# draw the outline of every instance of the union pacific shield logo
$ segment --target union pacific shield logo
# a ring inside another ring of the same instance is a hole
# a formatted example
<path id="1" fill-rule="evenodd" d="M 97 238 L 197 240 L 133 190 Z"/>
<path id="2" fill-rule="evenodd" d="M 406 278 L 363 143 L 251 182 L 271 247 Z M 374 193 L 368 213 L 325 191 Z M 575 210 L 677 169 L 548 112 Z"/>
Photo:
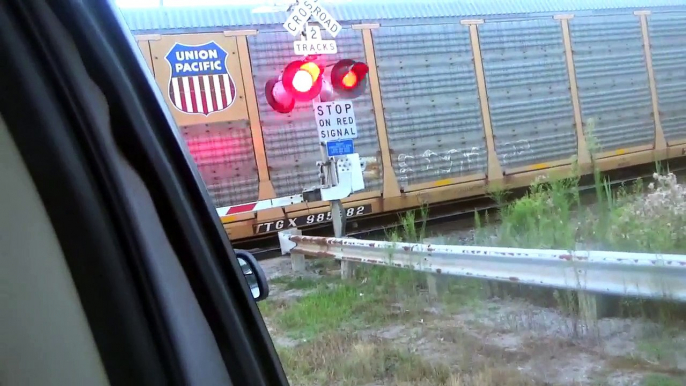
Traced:
<path id="1" fill-rule="evenodd" d="M 232 105 L 236 97 L 236 89 L 235 84 L 227 68 L 227 61 L 228 53 L 212 40 L 211 42 L 201 45 L 184 45 L 176 42 L 166 57 L 171 69 L 171 73 L 169 85 L 169 97 L 173 105 L 180 111 L 190 114 L 202 114 L 206 116 L 212 113 L 224 110 Z"/>

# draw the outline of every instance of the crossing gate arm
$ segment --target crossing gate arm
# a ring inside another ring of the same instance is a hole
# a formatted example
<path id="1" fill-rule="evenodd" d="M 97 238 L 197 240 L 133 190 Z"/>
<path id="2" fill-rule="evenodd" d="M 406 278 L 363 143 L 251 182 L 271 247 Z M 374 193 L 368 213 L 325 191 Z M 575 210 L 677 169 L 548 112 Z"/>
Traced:
<path id="1" fill-rule="evenodd" d="M 223 207 L 215 209 L 220 217 L 238 214 L 288 206 L 305 202 L 339 200 L 349 197 L 352 193 L 365 189 L 362 167 L 362 163 L 358 154 L 350 154 L 345 156 L 334 159 L 337 178 L 334 184 L 330 185 L 316 186 L 306 190 L 301 194 L 257 201 L 249 203 Z"/>
<path id="2" fill-rule="evenodd" d="M 274 208 L 283 207 L 304 202 L 304 198 L 302 194 L 289 196 L 257 201 L 249 203 L 232 206 L 217 208 L 217 213 L 220 217 L 242 213 L 257 211 Z"/>

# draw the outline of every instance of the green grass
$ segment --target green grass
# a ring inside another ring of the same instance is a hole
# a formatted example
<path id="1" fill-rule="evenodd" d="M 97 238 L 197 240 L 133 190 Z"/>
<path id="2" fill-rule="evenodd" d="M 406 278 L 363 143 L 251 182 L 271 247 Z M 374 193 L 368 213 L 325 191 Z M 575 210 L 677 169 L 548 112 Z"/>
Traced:
<path id="1" fill-rule="evenodd" d="M 395 348 L 378 339 L 363 339 L 353 334 L 334 333 L 291 349 L 281 349 L 279 353 L 285 367 L 291 369 L 289 376 L 292 383 L 300 385 L 308 384 L 319 385 L 336 383 L 342 385 L 359 385 L 381 379 L 391 378 L 397 382 L 405 382 L 420 383 L 429 380 L 435 381 L 434 385 L 445 385 L 451 374 L 450 369 L 443 365 L 433 365 L 425 361 L 419 356 L 408 351 Z"/>
<path id="2" fill-rule="evenodd" d="M 531 380 L 508 366 L 504 357 L 493 360 L 481 360 L 484 350 L 483 346 L 472 338 L 462 335 L 444 344 L 459 345 L 460 355 L 456 355 L 456 361 L 437 362 L 428 360 L 414 351 L 412 346 L 399 347 L 384 339 L 363 336 L 359 334 L 348 332 L 337 332 L 318 337 L 298 346 L 289 348 L 283 347 L 278 348 L 280 358 L 288 373 L 290 382 L 295 385 L 331 385 L 352 386 L 365 385 L 450 386 L 541 386 L 545 384 Z"/>
<path id="3" fill-rule="evenodd" d="M 428 295 L 426 274 L 397 268 L 363 266 L 358 268 L 354 279 L 344 281 L 336 277 L 335 271 L 318 282 L 295 278 L 290 281 L 286 278 L 280 280 L 278 284 L 287 288 L 307 288 L 308 292 L 293 301 L 288 301 L 269 299 L 259 304 L 263 315 L 273 320 L 279 330 L 287 331 L 291 337 L 308 338 L 335 331 L 365 328 L 430 316 L 428 309 L 436 304 L 437 299 L 433 299 Z M 473 307 L 478 305 L 482 282 L 475 280 L 449 280 L 441 284 L 440 306 L 446 310 L 454 311 L 464 307 Z"/>
<path id="4" fill-rule="evenodd" d="M 310 277 L 298 277 L 294 278 L 289 276 L 281 276 L 270 280 L 270 284 L 283 285 L 283 289 L 286 290 L 299 289 L 304 290 L 309 289 L 313 289 L 321 285 L 321 280 Z"/>
<path id="5" fill-rule="evenodd" d="M 685 381 L 684 378 L 680 380 L 669 376 L 658 374 L 650 374 L 643 379 L 642 386 L 683 386 Z"/>
<path id="6" fill-rule="evenodd" d="M 564 314 L 576 317 L 579 313 L 579 295 L 574 291 L 554 291 L 538 288 L 522 290 L 515 285 L 495 285 L 481 280 L 440 276 L 438 298 L 428 295 L 427 274 L 404 269 L 363 265 L 358 266 L 353 279 L 341 280 L 335 264 L 326 261 L 316 267 L 321 277 L 281 277 L 270 281 L 281 289 L 301 291 L 297 299 L 268 299 L 260 304 L 261 311 L 275 329 L 301 343 L 294 347 L 276 346 L 292 383 L 299 385 L 335 384 L 340 385 L 392 384 L 396 385 L 507 386 L 538 385 L 535 381 L 522 377 L 503 353 L 480 353 L 494 362 L 476 364 L 464 358 L 453 366 L 430 361 L 412 350 L 382 339 L 365 336 L 365 331 L 383 326 L 407 325 L 486 306 L 483 299 L 497 291 L 500 298 L 522 293 L 540 293 L 542 305 L 554 305 Z M 487 216 L 475 215 L 475 244 L 511 247 L 569 249 L 583 248 L 638 252 L 685 253 L 686 247 L 686 191 L 670 177 L 660 176 L 655 183 L 657 188 L 646 190 L 643 181 L 614 189 L 608 180 L 595 171 L 595 203 L 589 207 L 580 193 L 578 175 L 542 177 L 533 183 L 524 197 L 510 202 L 506 190 L 490 193 L 501 206 L 496 222 Z M 635 344 L 640 357 L 608 364 L 608 371 L 637 371 L 647 374 L 643 386 L 668 386 L 684 384 L 682 379 L 673 378 L 684 374 L 669 372 L 676 367 L 676 353 L 686 348 L 676 342 L 668 327 L 684 319 L 684 307 L 680 304 L 625 298 L 619 304 L 621 316 L 655 319 L 663 325 Z M 403 214 L 397 227 L 387 230 L 386 237 L 391 242 L 424 242 L 428 207 L 424 207 Z M 444 343 L 470 354 L 479 350 L 472 338 L 460 335 L 456 340 Z"/>

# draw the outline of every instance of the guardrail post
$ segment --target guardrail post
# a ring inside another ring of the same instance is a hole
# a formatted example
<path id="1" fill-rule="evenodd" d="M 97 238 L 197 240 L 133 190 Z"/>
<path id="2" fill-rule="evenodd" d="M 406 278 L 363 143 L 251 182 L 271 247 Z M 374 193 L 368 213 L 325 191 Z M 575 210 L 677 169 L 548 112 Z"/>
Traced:
<path id="1" fill-rule="evenodd" d="M 587 292 L 580 289 L 577 292 L 579 316 L 581 319 L 587 323 L 593 323 L 604 317 L 610 316 L 611 312 L 611 306 L 612 300 L 611 296 L 603 294 Z M 587 251 L 591 248 L 597 247 L 599 246 L 589 246 L 582 243 L 576 243 L 575 248 L 576 251 Z"/>
<path id="2" fill-rule="evenodd" d="M 434 297 L 438 297 L 439 293 L 438 292 L 438 283 L 437 279 L 436 274 L 431 273 L 427 273 L 427 283 L 428 289 L 430 296 Z"/>
<path id="3" fill-rule="evenodd" d="M 610 312 L 610 297 L 602 294 L 590 293 L 583 291 L 578 292 L 579 311 L 581 319 L 588 323 L 593 323 L 604 317 L 609 316 Z"/>
<path id="4" fill-rule="evenodd" d="M 354 275 L 355 268 L 355 264 L 353 262 L 347 261 L 341 261 L 341 278 L 344 279 L 352 279 Z"/>
<path id="5" fill-rule="evenodd" d="M 344 209 L 340 200 L 333 200 L 331 203 L 332 220 L 333 222 L 334 234 L 336 238 L 345 238 L 346 213 Z M 348 261 L 341 261 L 341 279 L 352 279 L 355 271 L 355 263 Z"/>
<path id="6" fill-rule="evenodd" d="M 429 293 L 430 297 L 437 298 L 439 295 L 439 286 L 437 274 L 430 272 L 426 274 L 427 278 L 427 286 Z M 425 238 L 422 243 L 427 245 L 431 244 L 435 244 L 438 242 L 443 241 L 438 238 Z"/>
<path id="7" fill-rule="evenodd" d="M 294 235 L 302 235 L 302 231 L 296 228 L 280 231 L 278 234 L 282 255 L 290 254 L 292 267 L 293 272 L 304 272 L 306 267 L 305 262 L 305 258 L 304 254 L 298 253 L 293 253 L 292 248 L 296 245 L 288 239 L 289 236 Z"/>

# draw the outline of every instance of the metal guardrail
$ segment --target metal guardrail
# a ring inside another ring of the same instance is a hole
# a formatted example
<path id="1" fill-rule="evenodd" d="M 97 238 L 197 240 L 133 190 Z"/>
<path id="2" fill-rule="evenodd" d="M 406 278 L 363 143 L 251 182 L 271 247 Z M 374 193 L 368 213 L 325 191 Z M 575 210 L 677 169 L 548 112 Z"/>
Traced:
<path id="1" fill-rule="evenodd" d="M 279 235 L 283 252 L 319 258 L 332 258 L 343 261 L 403 268 L 435 274 L 469 277 L 570 290 L 578 290 L 592 293 L 686 301 L 686 255 L 676 255 L 593 251 L 540 250 L 530 249 L 437 245 L 304 236 L 284 233 Z"/>

